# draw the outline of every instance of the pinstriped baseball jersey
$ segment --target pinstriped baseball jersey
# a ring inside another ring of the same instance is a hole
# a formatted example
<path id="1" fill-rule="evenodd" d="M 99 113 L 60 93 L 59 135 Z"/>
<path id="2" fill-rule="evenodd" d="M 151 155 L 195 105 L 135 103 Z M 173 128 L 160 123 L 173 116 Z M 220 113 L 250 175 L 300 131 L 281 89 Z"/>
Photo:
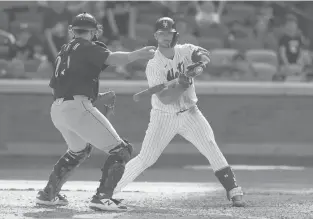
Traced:
<path id="1" fill-rule="evenodd" d="M 170 81 L 178 77 L 179 74 L 184 74 L 188 65 L 192 64 L 191 56 L 199 47 L 195 46 L 191 44 L 184 44 L 182 45 L 176 45 L 174 49 L 175 49 L 175 54 L 172 60 L 167 58 L 158 50 L 157 50 L 153 59 L 149 60 L 148 65 L 147 63 L 146 73 L 149 87 L 152 87 L 156 85 L 161 84 L 165 82 Z M 151 100 L 152 108 L 171 113 L 180 111 L 180 110 L 189 108 L 192 106 L 196 105 L 197 101 L 198 101 L 195 90 L 194 81 L 192 81 L 192 84 L 175 103 L 169 105 L 165 105 L 160 101 L 156 95 L 153 95 Z"/>

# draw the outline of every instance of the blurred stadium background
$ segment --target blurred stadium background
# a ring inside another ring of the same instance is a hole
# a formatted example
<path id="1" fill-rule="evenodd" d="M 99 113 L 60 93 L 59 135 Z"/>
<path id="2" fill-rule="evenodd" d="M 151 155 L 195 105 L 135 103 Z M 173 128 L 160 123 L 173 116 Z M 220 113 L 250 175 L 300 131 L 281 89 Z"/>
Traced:
<path id="1" fill-rule="evenodd" d="M 313 3 L 309 1 L 305 2 L 259 1 L 243 1 L 239 2 L 231 1 L 132 1 L 102 1 L 95 2 L 79 1 L 0 1 L 0 78 L 40 79 L 49 78 L 53 70 L 52 63 L 58 50 L 69 38 L 67 28 L 73 16 L 84 11 L 94 14 L 103 26 L 104 32 L 101 40 L 107 44 L 111 50 L 133 50 L 142 46 L 155 44 L 153 37 L 154 25 L 155 20 L 162 16 L 171 16 L 177 21 L 177 28 L 180 33 L 180 43 L 190 43 L 201 46 L 211 51 L 212 62 L 200 80 L 233 81 L 310 81 L 312 73 L 312 47 L 313 33 L 310 23 L 313 19 L 312 15 Z M 141 80 L 145 79 L 145 61 L 139 61 L 123 67 L 111 68 L 101 75 L 101 79 Z"/>

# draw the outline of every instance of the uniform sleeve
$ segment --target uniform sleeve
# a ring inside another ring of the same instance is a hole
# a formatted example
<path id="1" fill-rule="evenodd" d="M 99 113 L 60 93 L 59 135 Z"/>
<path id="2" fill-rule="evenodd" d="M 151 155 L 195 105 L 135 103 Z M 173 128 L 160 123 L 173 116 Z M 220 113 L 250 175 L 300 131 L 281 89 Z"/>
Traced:
<path id="1" fill-rule="evenodd" d="M 106 60 L 110 54 L 111 52 L 109 49 L 101 47 L 101 46 L 96 45 L 92 45 L 87 47 L 89 48 L 87 49 L 85 49 L 84 53 L 85 51 L 86 56 L 91 63 L 99 68 L 103 69 L 104 68 L 104 64 Z"/>
<path id="2" fill-rule="evenodd" d="M 184 53 L 187 54 L 188 54 L 188 60 L 194 63 L 197 62 L 201 61 L 201 56 L 204 55 L 209 56 L 209 51 L 201 47 L 190 44 L 185 44 L 184 49 L 185 50 Z"/>
<path id="3" fill-rule="evenodd" d="M 152 87 L 163 83 L 167 81 L 165 76 L 164 72 L 162 72 L 161 68 L 154 62 L 149 61 L 146 68 L 146 74 L 149 87 Z"/>

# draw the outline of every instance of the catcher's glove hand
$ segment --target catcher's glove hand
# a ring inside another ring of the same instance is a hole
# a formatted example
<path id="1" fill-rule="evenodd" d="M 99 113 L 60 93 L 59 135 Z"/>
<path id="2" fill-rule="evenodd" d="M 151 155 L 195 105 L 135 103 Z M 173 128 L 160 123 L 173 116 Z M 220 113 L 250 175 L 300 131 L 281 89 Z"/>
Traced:
<path id="1" fill-rule="evenodd" d="M 112 114 L 114 114 L 114 108 L 115 104 L 116 96 L 114 91 L 110 91 L 103 93 L 99 93 L 98 98 L 95 100 L 94 105 L 94 106 L 98 108 L 98 110 L 102 112 L 107 118 Z"/>
<path id="2" fill-rule="evenodd" d="M 206 63 L 205 63 L 201 61 L 197 62 L 188 66 L 187 67 L 186 75 L 189 77 L 193 78 L 201 74 L 202 74 L 203 70 L 206 66 Z"/>

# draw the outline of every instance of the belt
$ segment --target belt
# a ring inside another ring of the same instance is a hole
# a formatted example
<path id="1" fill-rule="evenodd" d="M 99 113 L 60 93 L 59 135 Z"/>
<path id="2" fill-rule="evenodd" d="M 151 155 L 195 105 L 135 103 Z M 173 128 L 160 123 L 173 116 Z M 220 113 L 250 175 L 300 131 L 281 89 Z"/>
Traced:
<path id="1" fill-rule="evenodd" d="M 183 109 L 177 112 L 176 111 L 176 115 L 178 115 L 185 112 L 189 110 L 190 108 L 186 109 Z"/>
<path id="2" fill-rule="evenodd" d="M 64 97 L 55 98 L 57 99 L 61 99 L 62 98 L 63 100 L 63 102 L 71 100 L 75 100 L 74 96 L 68 96 Z M 86 96 L 87 99 L 92 101 L 94 99 L 87 97 Z M 79 94 L 78 96 L 80 96 Z"/>
<path id="3" fill-rule="evenodd" d="M 66 96 L 68 97 L 64 97 L 63 100 L 64 101 L 74 100 L 74 97 L 72 96 Z"/>
<path id="4" fill-rule="evenodd" d="M 176 112 L 176 115 L 178 115 L 185 112 L 193 109 L 197 107 L 195 104 L 194 106 L 192 106 L 186 109 L 181 109 L 180 111 Z"/>

